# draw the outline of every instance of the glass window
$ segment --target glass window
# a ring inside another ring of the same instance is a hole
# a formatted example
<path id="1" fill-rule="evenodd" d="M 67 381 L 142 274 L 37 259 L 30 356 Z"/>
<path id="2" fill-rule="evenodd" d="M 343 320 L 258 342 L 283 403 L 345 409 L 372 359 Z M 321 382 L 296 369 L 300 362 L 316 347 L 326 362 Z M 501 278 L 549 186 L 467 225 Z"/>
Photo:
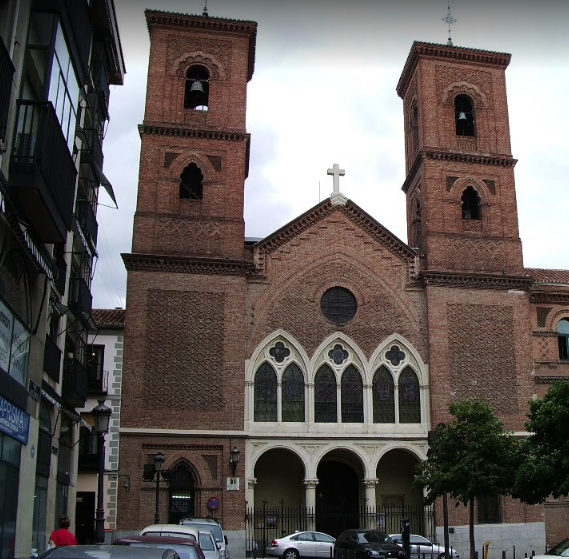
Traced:
<path id="1" fill-rule="evenodd" d="M 323 365 L 317 372 L 315 378 L 315 422 L 337 422 L 337 390 L 336 379 L 334 374 L 330 367 Z"/>
<path id="2" fill-rule="evenodd" d="M 500 496 L 496 494 L 489 494 L 477 499 L 478 517 L 478 523 L 483 524 L 494 524 L 502 522 L 501 513 L 501 503 Z"/>
<path id="3" fill-rule="evenodd" d="M 329 289 L 322 295 L 321 302 L 321 310 L 323 314 L 327 319 L 335 324 L 340 325 L 345 324 L 351 320 L 355 315 L 357 310 L 357 302 L 355 297 L 349 290 L 342 287 L 334 287 Z"/>
<path id="4" fill-rule="evenodd" d="M 405 367 L 399 378 L 399 423 L 420 423 L 421 419 L 420 406 L 420 391 L 418 379 L 416 373 L 409 367 Z"/>
<path id="5" fill-rule="evenodd" d="M 341 383 L 341 401 L 342 423 L 363 423 L 363 384 L 361 376 L 358 370 L 353 365 L 349 365 L 343 373 Z"/>
<path id="6" fill-rule="evenodd" d="M 254 393 L 254 420 L 262 422 L 271 421 L 277 421 L 277 380 L 275 372 L 269 363 L 263 363 L 259 368 L 255 374 Z"/>
<path id="7" fill-rule="evenodd" d="M 305 419 L 305 390 L 304 377 L 299 367 L 295 363 L 288 366 L 283 375 L 282 386 L 282 422 L 303 422 Z"/>
<path id="8" fill-rule="evenodd" d="M 395 423 L 395 413 L 394 382 L 391 372 L 385 366 L 381 366 L 376 372 L 374 376 L 372 385 L 373 403 L 373 423 Z"/>
<path id="9" fill-rule="evenodd" d="M 559 359 L 564 360 L 569 360 L 569 319 L 565 318 L 559 321 L 557 331 L 558 329 Z"/>
<path id="10" fill-rule="evenodd" d="M 7 372 L 13 378 L 18 381 L 21 385 L 26 386 L 27 382 L 28 359 L 29 355 L 30 335 L 29 331 L 0 299 L 0 368 Z"/>

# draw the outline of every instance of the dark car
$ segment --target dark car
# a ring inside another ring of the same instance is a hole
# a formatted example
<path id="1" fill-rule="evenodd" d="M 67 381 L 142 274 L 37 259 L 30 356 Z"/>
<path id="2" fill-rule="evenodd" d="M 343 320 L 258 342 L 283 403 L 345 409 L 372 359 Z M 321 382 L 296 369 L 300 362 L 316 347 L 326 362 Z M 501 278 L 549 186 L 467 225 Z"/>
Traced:
<path id="1" fill-rule="evenodd" d="M 175 550 L 181 559 L 206 559 L 199 545 L 195 539 L 187 537 L 166 536 L 154 535 L 134 535 L 120 538 L 114 540 L 112 545 L 120 545 L 141 548 L 150 548 L 171 549 Z"/>
<path id="2" fill-rule="evenodd" d="M 103 558 L 108 559 L 181 559 L 176 551 L 170 548 L 165 549 L 161 548 L 143 549 L 135 547 L 128 547 L 102 544 L 100 545 L 91 545 L 63 546 L 49 549 L 39 556 L 40 559 L 99 559 Z"/>
<path id="3" fill-rule="evenodd" d="M 335 559 L 354 559 L 381 558 L 388 558 L 405 559 L 405 554 L 403 548 L 392 540 L 387 533 L 371 529 L 350 529 L 345 531 L 335 540 L 334 554 Z"/>

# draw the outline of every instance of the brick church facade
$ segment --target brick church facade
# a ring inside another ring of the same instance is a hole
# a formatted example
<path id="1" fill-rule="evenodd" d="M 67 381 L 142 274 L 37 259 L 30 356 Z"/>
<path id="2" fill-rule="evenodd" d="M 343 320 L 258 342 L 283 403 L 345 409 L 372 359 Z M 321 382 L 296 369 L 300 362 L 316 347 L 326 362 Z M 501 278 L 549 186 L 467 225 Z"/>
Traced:
<path id="1" fill-rule="evenodd" d="M 246 128 L 247 85 L 254 73 L 256 22 L 146 10 L 151 46 L 141 152 L 138 197 L 131 254 L 123 255 L 128 274 L 120 456 L 121 470 L 131 474 L 131 492 L 119 495 L 118 531 L 132 532 L 154 521 L 156 485 L 142 480 L 142 469 L 161 451 L 171 478 L 160 485 L 159 513 L 161 522 L 176 522 L 185 515 L 216 515 L 230 535 L 232 554 L 240 558 L 267 535 L 253 532 L 284 527 L 278 512 L 295 507 L 309 512 L 298 526 L 334 531 L 360 521 L 395 533 L 400 527 L 386 524 L 385 510 L 421 507 L 422 494 L 411 486 L 414 466 L 426 457 L 428 430 L 448 417 L 449 402 L 466 397 L 480 397 L 492 406 L 508 430 L 522 435 L 530 398 L 543 395 L 552 380 L 569 377 L 569 271 L 524 268 L 519 232 L 505 82 L 509 54 L 418 42 L 414 42 L 396 89 L 403 102 L 406 158 L 407 244 L 399 239 L 339 191 L 261 241 L 245 239 L 243 211 L 250 138 Z M 537 551 L 561 538 L 568 510 L 562 501 L 531 508 L 513 500 L 492 496 L 477 505 L 478 522 L 497 538 L 514 542 L 519 553 Z M 451 508 L 452 546 L 466 554 L 468 536 L 466 508 Z M 277 511 L 249 525 L 253 508 Z M 343 520 L 331 525 L 329 512 L 339 509 L 347 513 Z M 436 506 L 433 526 L 440 531 L 441 519 Z M 481 527 L 476 538 L 489 539 Z"/>

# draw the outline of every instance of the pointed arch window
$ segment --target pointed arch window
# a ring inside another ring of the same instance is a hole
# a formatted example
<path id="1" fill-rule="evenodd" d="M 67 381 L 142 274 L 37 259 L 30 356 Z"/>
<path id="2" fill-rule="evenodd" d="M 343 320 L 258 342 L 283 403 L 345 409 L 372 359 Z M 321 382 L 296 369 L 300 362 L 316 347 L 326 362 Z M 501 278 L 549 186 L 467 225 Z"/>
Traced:
<path id="1" fill-rule="evenodd" d="M 475 127 L 475 122 L 474 105 L 472 100 L 467 94 L 459 94 L 455 99 L 455 114 L 456 134 L 459 136 L 476 136 Z"/>
<path id="2" fill-rule="evenodd" d="M 276 374 L 271 365 L 265 362 L 260 366 L 255 375 L 254 390 L 254 421 L 259 422 L 273 422 L 277 421 L 277 379 Z"/>
<path id="3" fill-rule="evenodd" d="M 341 381 L 341 411 L 343 423 L 363 423 L 364 419 L 363 406 L 363 384 L 360 372 L 355 366 L 349 365 L 343 373 Z"/>
<path id="4" fill-rule="evenodd" d="M 303 373 L 299 367 L 293 363 L 287 367 L 283 374 L 282 385 L 282 422 L 301 422 L 305 421 L 305 386 Z"/>
<path id="5" fill-rule="evenodd" d="M 374 375 L 372 386 L 373 402 L 373 423 L 395 423 L 395 410 L 394 387 L 393 377 L 391 373 L 385 366 L 381 366 Z"/>
<path id="6" fill-rule="evenodd" d="M 481 220 L 481 201 L 478 193 L 470 184 L 463 193 L 461 199 L 462 219 L 467 220 Z"/>
<path id="7" fill-rule="evenodd" d="M 337 422 L 337 388 L 335 375 L 329 366 L 323 365 L 317 372 L 315 378 L 315 422 L 320 423 L 332 423 Z"/>
<path id="8" fill-rule="evenodd" d="M 569 319 L 565 318 L 559 321 L 557 331 L 558 329 L 559 359 L 564 360 L 569 360 Z"/>
<path id="9" fill-rule="evenodd" d="M 169 513 L 168 522 L 178 524 L 181 519 L 194 516 L 195 512 L 195 479 L 192 471 L 186 463 L 179 463 L 171 472 L 171 477 L 169 485 Z"/>
<path id="10" fill-rule="evenodd" d="M 203 175 L 198 166 L 194 163 L 190 163 L 183 171 L 180 176 L 179 195 L 180 199 L 188 199 L 201 200 L 203 197 Z"/>
<path id="11" fill-rule="evenodd" d="M 399 423 L 421 423 L 420 397 L 420 389 L 417 375 L 411 367 L 405 367 L 399 378 Z"/>
<path id="12" fill-rule="evenodd" d="M 209 81 L 210 75 L 208 70 L 204 66 L 198 65 L 194 65 L 187 69 L 186 77 L 184 101 L 184 108 L 207 111 L 209 106 Z"/>

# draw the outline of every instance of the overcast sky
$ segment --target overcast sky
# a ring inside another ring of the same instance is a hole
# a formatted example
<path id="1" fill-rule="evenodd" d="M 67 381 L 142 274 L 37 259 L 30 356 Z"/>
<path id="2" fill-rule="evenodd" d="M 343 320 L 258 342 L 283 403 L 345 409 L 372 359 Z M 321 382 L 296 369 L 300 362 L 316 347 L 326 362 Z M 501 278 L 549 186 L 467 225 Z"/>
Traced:
<path id="1" fill-rule="evenodd" d="M 257 21 L 258 29 L 255 71 L 248 90 L 247 129 L 252 134 L 250 172 L 245 184 L 245 217 L 247 237 L 265 237 L 330 195 L 333 183 L 326 170 L 337 162 L 346 172 L 339 189 L 402 240 L 407 241 L 405 220 L 403 111 L 395 88 L 414 40 L 446 44 L 449 26 L 441 20 L 448 13 L 448 0 L 207 0 L 209 16 Z M 451 30 L 453 45 L 511 53 L 513 58 L 506 72 L 513 155 L 518 161 L 515 171 L 520 230 L 526 267 L 569 269 L 568 215 L 569 201 L 569 113 L 567 99 L 569 88 L 569 0 L 451 0 L 451 12 L 456 21 Z M 103 192 L 98 211 L 99 229 L 97 261 L 93 289 L 95 309 L 126 306 L 126 273 L 120 254 L 131 251 L 132 225 L 136 202 L 140 143 L 137 126 L 143 122 L 149 40 L 144 14 L 145 8 L 201 15 L 205 0 L 115 0 L 127 72 L 124 86 L 112 86 L 110 108 L 111 119 L 105 141 L 104 172 L 113 185 L 119 207 L 118 211 Z"/>

